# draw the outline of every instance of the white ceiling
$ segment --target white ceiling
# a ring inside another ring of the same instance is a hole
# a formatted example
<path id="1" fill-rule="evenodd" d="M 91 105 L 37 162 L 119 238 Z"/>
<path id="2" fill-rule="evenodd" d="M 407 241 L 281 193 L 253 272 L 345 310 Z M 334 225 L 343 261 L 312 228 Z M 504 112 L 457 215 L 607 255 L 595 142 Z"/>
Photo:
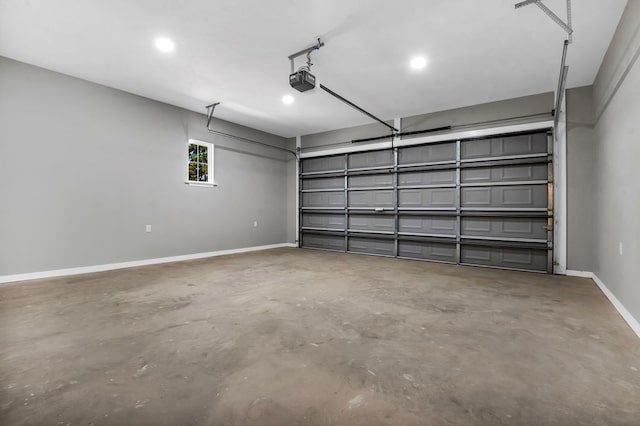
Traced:
<path id="1" fill-rule="evenodd" d="M 68 74 L 199 112 L 210 102 L 221 101 L 215 116 L 287 137 L 367 123 L 372 121 L 323 92 L 301 94 L 288 87 L 289 55 L 312 44 L 319 35 L 327 45 L 313 55 L 313 73 L 327 86 L 384 119 L 388 119 L 550 91 L 556 87 L 564 31 L 533 5 L 515 11 L 515 0 L 323 0 L 315 1 L 287 0 L 0 0 L 0 55 Z M 574 42 L 570 47 L 568 87 L 592 84 L 627 0 L 573 0 Z M 152 46 L 156 36 L 168 36 L 177 44 L 172 54 L 161 54 Z M 427 55 L 430 65 L 422 72 L 410 72 L 407 61 L 415 54 Z M 545 4 L 565 19 L 565 0 L 545 0 Z M 295 97 L 294 105 L 284 105 L 280 99 L 287 93 Z"/>

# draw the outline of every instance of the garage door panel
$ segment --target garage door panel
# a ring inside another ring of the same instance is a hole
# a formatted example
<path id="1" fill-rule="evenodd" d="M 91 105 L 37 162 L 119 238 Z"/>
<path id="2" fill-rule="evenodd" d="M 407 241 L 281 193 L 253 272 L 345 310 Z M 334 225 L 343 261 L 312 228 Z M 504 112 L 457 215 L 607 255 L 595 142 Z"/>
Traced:
<path id="1" fill-rule="evenodd" d="M 412 216 L 399 216 L 399 232 L 420 234 L 439 235 L 456 235 L 456 217 L 446 217 Z"/>
<path id="2" fill-rule="evenodd" d="M 381 255 L 390 256 L 394 256 L 394 244 L 393 240 L 384 240 L 372 238 L 350 237 L 348 243 L 349 245 L 348 250 L 352 252 L 361 253 Z"/>
<path id="3" fill-rule="evenodd" d="M 310 228 L 319 228 L 341 230 L 345 230 L 345 216 L 342 214 L 326 214 L 304 213 L 302 216 L 302 226 Z"/>
<path id="4" fill-rule="evenodd" d="M 520 248 L 498 247 L 483 246 L 463 245 L 461 248 L 461 263 L 472 264 L 505 268 L 539 271 L 543 272 L 547 270 L 547 251 L 540 249 Z"/>
<path id="5" fill-rule="evenodd" d="M 320 235 L 308 233 L 303 233 L 302 238 L 302 245 L 305 247 L 317 248 L 333 250 L 345 251 L 345 244 L 344 237 L 338 236 L 324 235 Z"/>
<path id="6" fill-rule="evenodd" d="M 349 154 L 348 163 L 350 169 L 357 168 L 370 168 L 384 166 L 392 166 L 394 161 L 393 151 L 387 150 L 383 151 L 376 151 L 353 154 Z"/>
<path id="7" fill-rule="evenodd" d="M 491 196 L 491 192 L 490 188 L 463 188 L 461 192 L 461 202 L 463 207 L 490 207 L 492 203 Z"/>
<path id="8" fill-rule="evenodd" d="M 465 187 L 461 188 L 461 199 L 462 207 L 489 208 L 546 208 L 548 200 L 547 191 L 547 184 L 542 185 L 524 185 L 504 186 L 482 187 Z"/>
<path id="9" fill-rule="evenodd" d="M 538 134 L 508 136 L 488 139 L 461 141 L 461 158 L 462 160 L 520 155 L 526 155 L 547 153 L 547 137 L 546 133 L 536 133 Z"/>
<path id="10" fill-rule="evenodd" d="M 409 173 L 403 173 L 399 174 L 398 181 L 399 186 L 428 185 L 450 185 L 456 183 L 456 170 L 434 170 L 432 171 Z"/>
<path id="11" fill-rule="evenodd" d="M 461 249 L 461 262 L 466 263 L 486 265 L 490 265 L 492 256 L 491 248 L 486 246 L 462 246 Z"/>
<path id="12" fill-rule="evenodd" d="M 548 176 L 548 165 L 545 163 L 538 163 L 539 164 L 505 166 L 497 168 L 494 168 L 493 173 L 492 180 L 498 182 L 522 181 L 537 180 L 547 180 Z"/>
<path id="13" fill-rule="evenodd" d="M 449 143 L 443 143 L 412 147 L 402 148 L 399 151 L 399 164 L 404 165 L 425 163 L 447 161 L 456 161 L 456 145 L 453 141 Z"/>
<path id="14" fill-rule="evenodd" d="M 302 193 L 302 207 L 325 207 L 330 208 L 341 207 L 345 207 L 345 197 L 344 192 L 319 192 L 315 193 Z"/>
<path id="15" fill-rule="evenodd" d="M 301 170 L 312 175 L 302 175 L 300 202 L 302 208 L 300 218 L 301 246 L 370 254 L 534 271 L 547 271 L 551 264 L 551 233 L 547 231 L 549 190 L 548 134 L 546 130 L 530 134 L 502 135 L 475 140 L 450 141 L 397 148 L 397 156 L 392 149 L 335 155 L 301 160 Z M 341 171 L 323 175 L 326 171 Z"/>
<path id="16" fill-rule="evenodd" d="M 426 188 L 424 189 L 401 189 L 398 191 L 399 203 L 399 207 L 412 208 L 448 208 L 455 207 L 455 200 L 456 190 L 453 188 Z"/>
<path id="17" fill-rule="evenodd" d="M 432 260 L 448 262 L 456 262 L 456 247 L 455 243 L 418 242 L 404 241 L 399 241 L 398 248 L 398 256 L 408 258 L 427 260 Z"/>
<path id="18" fill-rule="evenodd" d="M 368 215 L 351 215 L 349 218 L 349 229 L 354 230 L 370 231 L 389 232 L 394 232 L 395 224 L 394 216 Z"/>
<path id="19" fill-rule="evenodd" d="M 323 178 L 307 179 L 302 181 L 302 189 L 305 190 L 336 189 L 344 189 L 344 178 L 340 177 L 335 178 Z"/>
<path id="20" fill-rule="evenodd" d="M 546 184 L 542 185 L 528 185 L 518 186 L 496 187 L 492 188 L 493 192 L 498 194 L 497 198 L 499 207 L 530 208 L 546 208 L 548 203 L 547 186 Z"/>
<path id="21" fill-rule="evenodd" d="M 482 140 L 480 141 L 465 141 L 461 143 L 461 159 L 478 158 L 492 157 L 492 140 Z"/>
<path id="22" fill-rule="evenodd" d="M 320 157 L 308 159 L 305 159 L 302 164 L 302 173 L 318 172 L 338 170 L 344 170 L 345 166 L 345 155 L 340 155 L 338 156 L 324 157 Z"/>
<path id="23" fill-rule="evenodd" d="M 393 186 L 393 175 L 387 173 L 385 174 L 379 174 L 359 176 L 349 176 L 348 181 L 349 188 L 361 188 L 382 187 Z"/>
<path id="24" fill-rule="evenodd" d="M 547 151 L 547 137 L 546 133 L 536 133 L 538 134 L 526 135 L 519 135 L 499 138 L 499 152 L 503 155 L 519 155 L 523 154 L 546 153 Z"/>
<path id="25" fill-rule="evenodd" d="M 461 170 L 461 183 L 507 182 L 522 181 L 534 181 L 547 180 L 548 172 L 548 167 L 546 163 L 540 163 L 538 164 L 530 164 L 495 167 L 489 167 L 467 168 Z"/>
<path id="26" fill-rule="evenodd" d="M 349 193 L 349 207 L 372 208 L 393 208 L 393 190 L 380 190 L 378 191 L 353 191 Z"/>
<path id="27" fill-rule="evenodd" d="M 533 218 L 477 217 L 463 217 L 461 220 L 461 234 L 464 236 L 476 236 L 498 238 L 505 238 L 534 239 L 546 240 L 547 236 L 547 217 Z"/>

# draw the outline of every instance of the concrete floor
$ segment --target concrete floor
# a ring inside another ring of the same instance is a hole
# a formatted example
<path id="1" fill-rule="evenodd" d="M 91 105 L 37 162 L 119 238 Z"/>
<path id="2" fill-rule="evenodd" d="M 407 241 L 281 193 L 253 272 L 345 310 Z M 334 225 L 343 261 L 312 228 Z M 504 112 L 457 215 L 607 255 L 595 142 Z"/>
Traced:
<path id="1" fill-rule="evenodd" d="M 0 425 L 370 425 L 640 425 L 640 341 L 590 280 L 296 249 L 277 250 L 0 286 Z"/>

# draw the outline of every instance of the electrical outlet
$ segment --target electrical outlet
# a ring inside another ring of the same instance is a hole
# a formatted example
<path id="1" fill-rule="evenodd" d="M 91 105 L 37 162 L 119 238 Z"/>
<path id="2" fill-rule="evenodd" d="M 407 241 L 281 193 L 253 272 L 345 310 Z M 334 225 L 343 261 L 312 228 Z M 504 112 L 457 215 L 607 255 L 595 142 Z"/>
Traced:
<path id="1" fill-rule="evenodd" d="M 622 257 L 623 253 L 623 243 L 621 242 L 619 242 L 619 255 L 621 255 Z"/>
<path id="2" fill-rule="evenodd" d="M 254 221 L 253 224 L 254 227 L 258 227 L 258 222 L 256 221 Z"/>
<path id="3" fill-rule="evenodd" d="M 152 232 L 152 228 L 150 224 L 148 225 L 146 225 L 145 231 L 146 229 L 146 233 L 150 233 Z"/>

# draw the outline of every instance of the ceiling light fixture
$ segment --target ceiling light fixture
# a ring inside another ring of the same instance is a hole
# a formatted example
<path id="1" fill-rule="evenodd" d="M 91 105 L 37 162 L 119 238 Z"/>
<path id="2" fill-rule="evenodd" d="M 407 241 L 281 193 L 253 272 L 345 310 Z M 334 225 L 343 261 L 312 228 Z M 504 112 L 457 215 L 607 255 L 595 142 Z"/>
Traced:
<path id="1" fill-rule="evenodd" d="M 155 39 L 155 46 L 159 51 L 167 53 L 173 51 L 175 46 L 174 42 L 170 39 L 165 37 L 159 37 Z"/>
<path id="2" fill-rule="evenodd" d="M 283 103 L 288 105 L 293 103 L 294 101 L 294 100 L 293 96 L 289 95 L 286 95 L 282 97 L 282 101 Z"/>
<path id="3" fill-rule="evenodd" d="M 417 70 L 425 68 L 427 64 L 427 61 L 425 57 L 421 56 L 417 56 L 417 57 L 412 58 L 410 62 L 410 67 L 415 70 Z"/>

